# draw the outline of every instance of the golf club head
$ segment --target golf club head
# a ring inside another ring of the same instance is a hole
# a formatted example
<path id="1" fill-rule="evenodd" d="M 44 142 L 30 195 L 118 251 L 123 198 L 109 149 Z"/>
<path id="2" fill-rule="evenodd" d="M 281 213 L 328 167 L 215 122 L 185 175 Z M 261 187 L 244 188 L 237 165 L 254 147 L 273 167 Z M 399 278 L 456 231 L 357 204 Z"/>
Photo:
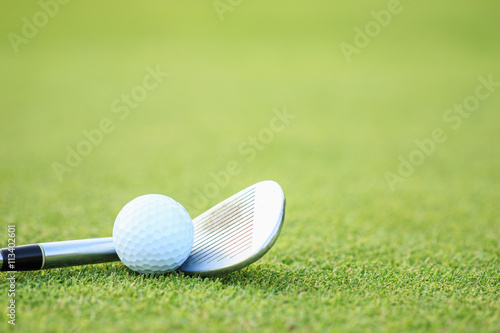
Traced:
<path id="1" fill-rule="evenodd" d="M 275 181 L 262 181 L 234 195 L 210 209 L 193 220 L 195 234 L 193 247 L 190 256 L 179 269 L 188 274 L 195 274 L 203 276 L 210 276 L 228 273 L 238 270 L 251 264 L 263 256 L 274 244 L 281 230 L 284 221 L 286 200 L 282 188 Z"/>

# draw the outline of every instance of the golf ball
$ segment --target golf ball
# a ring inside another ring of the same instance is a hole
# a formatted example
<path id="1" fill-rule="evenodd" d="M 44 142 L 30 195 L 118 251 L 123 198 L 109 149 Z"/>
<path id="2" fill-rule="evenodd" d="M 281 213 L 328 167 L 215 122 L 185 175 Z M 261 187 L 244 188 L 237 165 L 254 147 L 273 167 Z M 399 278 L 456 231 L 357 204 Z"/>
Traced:
<path id="1" fill-rule="evenodd" d="M 194 238 L 194 229 L 192 220 L 186 210 L 176 201 L 164 195 L 150 194 L 135 198 L 123 207 L 115 221 L 113 231 L 113 240 L 116 252 L 123 263 L 132 270 L 142 273 L 162 273 L 172 271 L 181 266 L 188 257 L 193 246 Z"/>

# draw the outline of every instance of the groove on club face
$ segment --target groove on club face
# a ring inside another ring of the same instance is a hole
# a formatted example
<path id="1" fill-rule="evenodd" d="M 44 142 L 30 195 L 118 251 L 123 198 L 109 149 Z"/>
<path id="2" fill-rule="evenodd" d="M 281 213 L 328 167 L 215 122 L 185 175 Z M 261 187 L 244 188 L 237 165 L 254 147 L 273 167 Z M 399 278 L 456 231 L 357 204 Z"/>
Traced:
<path id="1" fill-rule="evenodd" d="M 225 204 L 218 210 L 211 212 L 197 222 L 195 229 L 195 243 L 188 261 L 191 264 L 198 264 L 215 260 L 219 261 L 233 254 L 234 250 L 240 249 L 244 247 L 248 247 L 251 243 L 254 209 L 254 199 L 255 189 L 252 188 L 233 201 Z"/>
<path id="2" fill-rule="evenodd" d="M 278 236 L 284 219 L 285 199 L 282 189 L 275 181 L 265 181 L 256 184 L 234 195 L 193 220 L 195 233 L 194 245 L 191 254 L 180 269 L 186 273 L 210 276 L 231 272 L 251 264 L 262 256 L 271 248 Z"/>

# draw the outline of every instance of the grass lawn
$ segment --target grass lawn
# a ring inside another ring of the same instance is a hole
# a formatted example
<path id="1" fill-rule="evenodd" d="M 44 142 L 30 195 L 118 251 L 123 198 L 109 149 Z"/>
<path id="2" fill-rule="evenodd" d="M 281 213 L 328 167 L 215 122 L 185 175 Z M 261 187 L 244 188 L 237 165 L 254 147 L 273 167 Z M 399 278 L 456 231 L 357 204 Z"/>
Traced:
<path id="1" fill-rule="evenodd" d="M 1 247 L 7 246 L 8 225 L 15 225 L 17 244 L 111 236 L 114 219 L 122 207 L 136 196 L 156 192 L 178 199 L 193 217 L 258 180 L 274 179 L 283 186 L 288 202 L 285 224 L 277 243 L 266 256 L 246 269 L 216 278 L 190 277 L 178 272 L 155 276 L 136 274 L 119 263 L 16 273 L 16 326 L 8 324 L 9 285 L 4 272 L 0 281 L 1 332 L 106 332 L 239 331 L 500 332 L 500 83 L 499 2 L 361 1 L 351 3 L 232 1 L 194 3 L 122 2 L 118 5 L 92 1 L 52 5 L 48 16 L 39 3 L 3 3 L 0 18 L 0 177 Z M 213 179 L 225 172 L 232 161 L 239 167 L 228 180 L 218 185 Z"/>

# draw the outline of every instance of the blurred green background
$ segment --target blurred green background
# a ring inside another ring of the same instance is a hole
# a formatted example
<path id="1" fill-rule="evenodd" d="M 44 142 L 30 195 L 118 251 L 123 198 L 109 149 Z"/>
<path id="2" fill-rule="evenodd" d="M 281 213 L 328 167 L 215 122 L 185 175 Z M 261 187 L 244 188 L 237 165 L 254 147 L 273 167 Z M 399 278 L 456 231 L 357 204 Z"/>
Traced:
<path id="1" fill-rule="evenodd" d="M 274 179 L 282 185 L 288 198 L 287 223 L 274 249 L 257 264 L 223 279 L 204 280 L 173 274 L 153 280 L 131 273 L 119 264 L 18 274 L 18 329 L 48 331 L 175 329 L 217 331 L 222 329 L 293 330 L 349 330 L 498 331 L 499 306 L 500 86 L 455 131 L 443 119 L 444 112 L 474 93 L 480 76 L 500 81 L 499 1 L 462 2 L 400 1 L 400 12 L 348 61 L 339 46 L 345 42 L 355 46 L 356 27 L 362 29 L 374 19 L 371 11 L 386 10 L 393 1 L 315 2 L 259 1 L 217 2 L 231 8 L 220 16 L 212 1 L 190 3 L 152 1 L 109 3 L 72 1 L 61 5 L 44 23 L 40 3 L 3 3 L 0 18 L 0 157 L 0 205 L 3 229 L 0 238 L 6 245 L 8 224 L 16 224 L 18 244 L 46 241 L 110 236 L 115 216 L 126 202 L 145 193 L 162 193 L 178 199 L 193 217 L 232 194 L 260 180 Z M 397 172 L 400 156 L 406 157 L 417 148 L 414 141 L 429 138 L 435 128 L 445 129 L 447 140 L 392 191 L 383 175 Z M 65 163 L 68 146 L 74 148 L 86 138 L 81 131 L 96 129 L 105 117 L 113 122 L 114 130 L 59 181 L 53 163 Z M 112 103 L 142 84 L 149 66 L 170 73 L 123 121 L 113 110 Z M 269 126 L 275 111 L 285 109 L 296 117 L 250 161 L 237 148 Z M 223 171 L 230 160 L 237 160 L 242 171 L 200 205 L 193 199 L 213 181 L 211 174 Z M 24 27 L 35 15 L 41 24 L 31 38 L 22 37 Z M 178 295 L 177 301 L 155 291 Z M 13 47 L 13 38 L 24 42 Z M 202 299 L 189 298 L 190 291 Z"/>

